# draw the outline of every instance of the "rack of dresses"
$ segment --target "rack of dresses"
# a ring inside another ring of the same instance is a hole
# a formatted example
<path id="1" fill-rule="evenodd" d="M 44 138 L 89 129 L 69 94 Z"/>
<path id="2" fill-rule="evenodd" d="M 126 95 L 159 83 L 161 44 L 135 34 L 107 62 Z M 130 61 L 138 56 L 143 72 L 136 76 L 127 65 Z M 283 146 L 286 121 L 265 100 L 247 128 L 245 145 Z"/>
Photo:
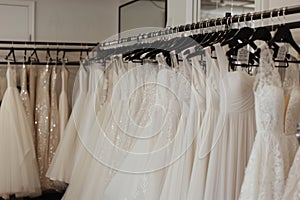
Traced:
<path id="1" fill-rule="evenodd" d="M 47 173 L 50 179 L 63 181 L 69 184 L 63 199 L 179 199 L 280 199 L 292 189 L 292 194 L 297 195 L 297 180 L 290 176 L 292 186 L 286 185 L 290 168 L 298 163 L 293 159 L 299 145 L 295 136 L 300 110 L 299 67 L 297 57 L 300 51 L 289 29 L 300 28 L 300 22 L 287 22 L 284 16 L 300 13 L 300 6 L 295 6 L 205 21 L 101 43 L 91 52 L 85 66 L 79 69 L 79 93 L 75 100 L 73 111 L 53 161 Z M 264 20 L 270 18 L 278 18 L 279 24 L 268 26 L 252 27 L 255 20 Z"/>
<path id="2" fill-rule="evenodd" d="M 55 87 L 55 82 L 49 86 L 49 70 L 43 69 L 36 100 L 41 99 L 35 108 L 39 111 L 36 120 L 40 137 L 36 144 L 41 155 L 37 158 L 42 186 L 58 189 L 64 188 L 63 182 L 69 184 L 63 199 L 103 199 L 107 200 L 136 199 L 191 199 L 280 199 L 285 196 L 297 198 L 298 176 L 294 176 L 299 161 L 293 160 L 299 145 L 295 136 L 300 110 L 300 95 L 299 68 L 296 53 L 300 54 L 299 48 L 290 31 L 291 28 L 299 28 L 299 22 L 286 22 L 285 16 L 300 13 L 300 7 L 296 6 L 211 20 L 167 29 L 99 44 L 89 55 L 88 59 L 78 69 L 78 83 L 72 111 L 59 142 L 50 134 L 57 126 L 57 120 L 43 113 L 51 113 L 48 108 L 53 108 L 52 112 L 57 112 L 55 94 L 49 94 L 48 90 Z M 278 25 L 256 27 L 250 26 L 254 20 L 263 20 L 271 17 L 280 19 Z M 52 138 L 56 148 L 55 154 L 48 155 L 47 138 Z M 3 183 L 0 187 L 2 196 L 19 193 L 11 190 L 5 192 L 7 184 Z M 30 190 L 22 196 L 32 196 L 36 191 Z M 4 115 L 0 108 L 0 123 Z M 8 174 L 1 174 L 6 179 L 10 178 Z M 48 157 L 53 158 L 50 165 Z M 53 71 L 53 80 L 57 76 Z M 6 171 L 11 162 L 7 162 Z M 12 155 L 16 152 L 12 151 L 8 155 Z"/>
<path id="3" fill-rule="evenodd" d="M 79 65 L 91 49 L 97 45 L 96 43 L 40 42 L 16 41 L 0 41 L 0 54 L 2 67 L 0 69 L 0 90 L 1 106 L 0 110 L 1 138 L 1 158 L 5 160 L 1 168 L 1 175 L 0 197 L 8 199 L 12 196 L 17 198 L 26 197 L 35 197 L 52 190 L 63 191 L 66 187 L 65 183 L 57 181 L 52 181 L 45 176 L 47 169 L 53 158 L 58 144 L 63 136 L 64 129 L 68 121 L 72 103 L 72 91 Z"/>

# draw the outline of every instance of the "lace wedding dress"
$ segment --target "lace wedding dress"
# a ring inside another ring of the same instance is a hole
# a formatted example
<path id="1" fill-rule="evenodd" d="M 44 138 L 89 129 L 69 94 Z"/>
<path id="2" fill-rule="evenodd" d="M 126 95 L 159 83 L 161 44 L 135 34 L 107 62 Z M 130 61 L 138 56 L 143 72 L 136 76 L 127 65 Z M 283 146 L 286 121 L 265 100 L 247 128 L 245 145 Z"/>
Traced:
<path id="1" fill-rule="evenodd" d="M 284 194 L 282 200 L 299 200 L 300 196 L 300 177 L 299 173 L 300 167 L 300 150 L 299 148 L 295 157 L 294 162 L 290 170 L 285 188 Z"/>
<path id="2" fill-rule="evenodd" d="M 288 151 L 284 140 L 281 139 L 284 132 L 284 92 L 278 70 L 274 66 L 272 52 L 265 45 L 261 50 L 260 66 L 258 69 L 258 73 L 256 76 L 256 82 L 254 87 L 255 95 L 255 108 L 256 114 L 257 134 L 252 149 L 245 175 L 239 199 L 242 200 L 271 200 L 281 200 L 284 190 L 286 175 L 286 161 L 285 157 L 288 157 Z"/>
<path id="3" fill-rule="evenodd" d="M 293 159 L 293 155 L 295 147 L 294 146 L 298 147 L 299 145 L 295 136 L 297 129 L 297 124 L 300 116 L 300 95 L 299 74 L 299 70 L 298 65 L 294 64 L 290 64 L 290 66 L 286 70 L 285 76 L 284 87 L 286 90 L 286 95 L 288 98 L 286 102 L 288 103 L 286 107 L 285 130 L 285 134 L 290 137 L 289 142 L 289 147 L 292 147 L 290 153 L 290 160 Z M 300 177 L 299 173 L 300 167 L 300 150 L 299 147 L 293 162 L 292 166 L 289 172 L 284 194 L 282 200 L 297 200 L 300 198 L 299 193 L 300 195 Z M 296 144 L 293 143 L 296 142 Z"/>

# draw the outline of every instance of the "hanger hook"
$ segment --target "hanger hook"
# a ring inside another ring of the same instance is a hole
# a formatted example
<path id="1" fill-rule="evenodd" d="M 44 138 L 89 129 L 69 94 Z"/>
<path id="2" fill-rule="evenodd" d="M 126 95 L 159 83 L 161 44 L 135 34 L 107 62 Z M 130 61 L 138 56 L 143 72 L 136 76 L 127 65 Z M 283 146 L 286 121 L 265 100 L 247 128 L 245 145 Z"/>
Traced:
<path id="1" fill-rule="evenodd" d="M 229 17 L 227 17 L 226 21 L 228 28 L 229 26 Z"/>
<path id="2" fill-rule="evenodd" d="M 251 16 L 250 23 L 251 26 L 255 27 L 255 24 L 253 22 L 253 14 L 254 16 L 253 12 L 251 12 Z"/>
<path id="3" fill-rule="evenodd" d="M 238 15 L 238 29 L 240 29 L 240 17 L 242 16 Z"/>
<path id="4" fill-rule="evenodd" d="M 215 32 L 218 32 L 217 21 L 219 18 L 218 18 L 214 20 Z"/>
<path id="5" fill-rule="evenodd" d="M 286 22 L 286 14 L 285 16 L 286 7 L 283 7 L 283 11 L 282 9 L 283 15 L 283 24 L 287 23 Z"/>
<path id="6" fill-rule="evenodd" d="M 246 22 L 247 14 L 244 14 L 244 23 L 247 28 L 247 22 L 246 24 L 247 20 Z"/>
<path id="7" fill-rule="evenodd" d="M 209 32 L 209 26 L 208 28 L 209 18 L 208 20 L 207 18 L 206 23 L 207 32 Z"/>
<path id="8" fill-rule="evenodd" d="M 280 9 L 278 9 L 277 12 L 277 17 L 280 24 L 282 24 L 280 17 Z"/>
<path id="9" fill-rule="evenodd" d="M 274 25 L 273 18 L 273 10 L 271 10 L 270 13 L 271 27 L 272 32 L 273 30 Z"/>

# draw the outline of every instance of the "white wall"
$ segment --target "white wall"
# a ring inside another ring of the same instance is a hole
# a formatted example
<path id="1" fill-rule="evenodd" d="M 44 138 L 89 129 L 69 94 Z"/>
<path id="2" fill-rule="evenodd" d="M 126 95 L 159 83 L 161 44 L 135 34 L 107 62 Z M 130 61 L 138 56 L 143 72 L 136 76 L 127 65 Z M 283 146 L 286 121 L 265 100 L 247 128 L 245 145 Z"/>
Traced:
<path id="1" fill-rule="evenodd" d="M 257 1 L 257 5 L 256 6 L 257 10 L 265 10 L 278 8 L 292 6 L 300 6 L 300 4 L 299 0 L 255 0 Z M 292 14 L 294 15 L 286 16 L 286 19 L 288 22 L 299 21 L 300 17 L 300 14 Z M 300 30 L 298 29 L 293 29 L 292 32 L 294 38 L 299 44 L 300 42 Z M 276 18 L 272 19 L 274 20 L 274 23 L 279 23 L 283 21 L 283 20 L 282 16 L 279 20 Z M 268 20 L 270 24 L 272 20 Z"/>
<path id="2" fill-rule="evenodd" d="M 118 0 L 36 0 L 36 40 L 51 41 L 75 41 L 98 42 L 103 40 L 112 35 L 117 33 L 118 13 Z"/>

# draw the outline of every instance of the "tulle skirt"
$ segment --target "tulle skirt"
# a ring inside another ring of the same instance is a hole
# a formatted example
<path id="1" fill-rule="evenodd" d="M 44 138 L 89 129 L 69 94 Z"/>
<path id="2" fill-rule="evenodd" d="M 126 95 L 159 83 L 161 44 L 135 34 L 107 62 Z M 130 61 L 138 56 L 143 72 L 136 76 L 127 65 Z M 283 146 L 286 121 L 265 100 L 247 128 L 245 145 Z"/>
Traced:
<path id="1" fill-rule="evenodd" d="M 31 131 L 26 119 L 26 114 L 17 89 L 13 88 L 8 88 L 5 93 L 3 99 L 0 111 L 0 145 L 2 149 L 0 152 L 0 157 L 2 161 L 0 167 L 0 195 L 5 197 L 14 194 L 18 197 L 31 196 L 39 196 L 41 192 L 37 163 Z"/>
<path id="2" fill-rule="evenodd" d="M 69 183 L 75 162 L 76 150 L 79 144 L 78 129 L 77 129 L 82 116 L 81 113 L 84 107 L 85 94 L 80 94 L 78 99 L 73 106 L 73 110 L 64 132 L 62 136 L 63 136 L 57 148 L 55 156 L 52 161 L 48 169 L 46 176 L 53 180 L 61 181 L 67 183 Z"/>

